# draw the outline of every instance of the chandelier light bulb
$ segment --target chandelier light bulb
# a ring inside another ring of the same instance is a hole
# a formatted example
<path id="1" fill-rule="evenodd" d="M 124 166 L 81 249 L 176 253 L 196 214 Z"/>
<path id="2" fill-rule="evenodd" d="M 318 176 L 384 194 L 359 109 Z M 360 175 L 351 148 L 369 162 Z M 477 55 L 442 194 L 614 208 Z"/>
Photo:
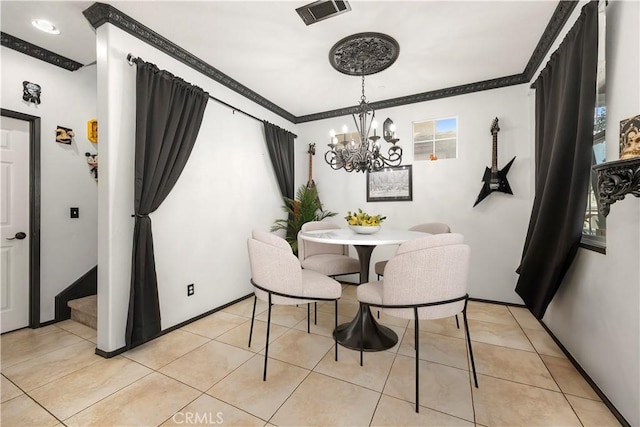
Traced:
<path id="1" fill-rule="evenodd" d="M 334 149 L 337 144 L 336 138 L 335 136 L 336 134 L 334 130 L 332 129 L 330 132 L 330 142 L 328 145 Z"/>

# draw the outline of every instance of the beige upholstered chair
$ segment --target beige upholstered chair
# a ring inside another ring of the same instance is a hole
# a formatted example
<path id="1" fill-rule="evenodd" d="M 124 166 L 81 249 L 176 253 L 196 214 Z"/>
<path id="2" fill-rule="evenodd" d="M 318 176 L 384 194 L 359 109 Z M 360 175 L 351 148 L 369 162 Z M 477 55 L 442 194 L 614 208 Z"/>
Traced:
<path id="1" fill-rule="evenodd" d="M 263 381 L 266 381 L 270 326 L 272 305 L 287 305 L 308 304 L 319 301 L 334 301 L 335 307 L 335 327 L 337 327 L 338 307 L 337 301 L 341 296 L 341 284 L 325 275 L 311 270 L 303 270 L 288 243 L 280 237 L 270 233 L 254 230 L 252 234 L 252 238 L 248 239 L 248 250 L 252 276 L 251 281 L 254 287 L 254 301 L 249 338 L 249 348 L 251 344 L 256 304 L 258 298 L 268 303 L 268 308 Z M 336 340 L 335 347 L 335 361 L 338 357 L 338 346 Z M 307 305 L 307 324 L 309 333 L 309 305 Z"/>
<path id="2" fill-rule="evenodd" d="M 349 256 L 349 249 L 348 245 L 340 245 L 312 242 L 301 239 L 298 235 L 298 257 L 303 268 L 316 271 L 327 276 L 334 277 L 342 275 L 360 273 L 360 267 L 359 260 Z M 319 221 L 312 221 L 304 224 L 301 228 L 301 232 L 307 231 L 340 229 L 340 227 L 329 222 Z"/>
<path id="3" fill-rule="evenodd" d="M 412 231 L 416 231 L 425 233 L 434 234 L 450 233 L 450 228 L 447 224 L 436 222 L 426 223 L 415 225 L 408 230 Z M 384 269 L 388 261 L 384 260 L 385 261 L 380 261 L 375 264 L 374 269 L 375 273 L 376 273 L 379 281 L 384 274 Z"/>
<path id="4" fill-rule="evenodd" d="M 400 245 L 396 254 L 387 264 L 383 281 L 370 282 L 360 285 L 357 290 L 357 297 L 361 304 L 379 307 L 388 315 L 414 320 L 415 336 L 416 413 L 419 411 L 419 320 L 445 318 L 462 312 L 467 343 L 475 384 L 478 388 L 477 378 L 466 314 L 468 297 L 467 290 L 467 279 L 469 267 L 470 249 L 468 245 L 463 244 L 463 235 L 455 233 L 431 235 L 409 241 Z M 363 352 L 361 348 L 359 362 L 363 364 Z"/>
<path id="5" fill-rule="evenodd" d="M 301 239 L 298 235 L 298 258 L 303 269 L 312 270 L 333 278 L 343 275 L 359 273 L 360 269 L 359 260 L 349 256 L 349 249 L 348 245 L 338 245 L 312 242 Z M 329 222 L 321 221 L 311 221 L 302 225 L 300 232 L 308 231 L 340 229 L 340 227 Z M 314 304 L 314 323 L 317 323 L 317 304 Z"/>

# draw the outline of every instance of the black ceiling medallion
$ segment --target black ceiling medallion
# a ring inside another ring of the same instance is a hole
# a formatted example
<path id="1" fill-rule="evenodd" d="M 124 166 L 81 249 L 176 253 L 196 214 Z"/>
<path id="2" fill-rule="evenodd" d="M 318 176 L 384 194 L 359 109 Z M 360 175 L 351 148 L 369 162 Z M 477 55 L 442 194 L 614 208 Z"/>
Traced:
<path id="1" fill-rule="evenodd" d="M 35 45 L 6 33 L 0 32 L 1 45 L 27 55 L 70 71 L 75 71 L 82 67 L 83 64 L 57 54 L 53 52 Z"/>
<path id="2" fill-rule="evenodd" d="M 373 32 L 365 32 L 348 36 L 340 40 L 330 49 L 329 56 L 329 60 L 332 66 L 338 71 L 345 74 L 359 76 L 377 73 L 391 66 L 397 60 L 399 53 L 399 45 L 395 39 L 385 34 Z"/>

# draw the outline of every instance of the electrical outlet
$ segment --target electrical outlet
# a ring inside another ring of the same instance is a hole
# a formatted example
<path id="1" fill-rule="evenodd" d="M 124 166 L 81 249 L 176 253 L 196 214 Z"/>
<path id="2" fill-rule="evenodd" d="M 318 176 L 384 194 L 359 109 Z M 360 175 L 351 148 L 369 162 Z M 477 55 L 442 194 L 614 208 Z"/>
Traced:
<path id="1" fill-rule="evenodd" d="M 191 284 L 187 285 L 187 296 L 191 296 L 194 295 L 195 291 L 194 290 L 194 284 Z"/>

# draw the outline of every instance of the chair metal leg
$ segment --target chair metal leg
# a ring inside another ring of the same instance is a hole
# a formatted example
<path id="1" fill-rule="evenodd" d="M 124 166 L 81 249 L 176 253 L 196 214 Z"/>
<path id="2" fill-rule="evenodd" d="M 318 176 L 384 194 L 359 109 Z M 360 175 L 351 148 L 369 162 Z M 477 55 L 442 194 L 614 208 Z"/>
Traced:
<path id="1" fill-rule="evenodd" d="M 463 318 L 465 329 L 465 335 L 466 335 L 469 352 L 472 368 L 475 386 L 478 389 L 478 383 L 475 365 L 470 336 L 469 331 L 467 318 L 466 311 L 466 300 L 465 305 L 463 311 Z"/>
<path id="2" fill-rule="evenodd" d="M 250 332 L 248 345 L 249 349 L 251 347 L 252 335 L 254 323 L 255 313 L 257 300 L 257 296 L 254 295 L 254 300 L 252 314 L 250 329 Z"/>
<path id="3" fill-rule="evenodd" d="M 360 366 L 363 366 L 363 357 L 364 337 L 364 316 L 360 316 L 360 326 L 361 330 L 360 347 Z M 363 312 L 364 310 L 364 304 L 360 302 L 360 311 Z"/>
<path id="4" fill-rule="evenodd" d="M 415 374 L 416 376 L 415 385 L 416 413 L 419 413 L 419 329 L 418 308 L 414 306 L 414 318 L 415 326 L 414 324 L 415 334 L 414 338 L 415 352 Z"/>
<path id="5" fill-rule="evenodd" d="M 378 308 L 377 313 L 377 317 L 379 320 L 380 316 L 380 308 Z M 378 274 L 377 275 L 377 279 L 379 282 L 382 275 Z"/>
<path id="6" fill-rule="evenodd" d="M 311 303 L 307 304 L 307 332 L 310 333 L 310 304 Z"/>
<path id="7" fill-rule="evenodd" d="M 459 321 L 457 313 L 455 316 L 457 329 L 460 329 Z"/>
<path id="8" fill-rule="evenodd" d="M 268 296 L 268 314 L 266 334 L 266 340 L 265 355 L 264 364 L 263 381 L 266 381 L 268 353 L 269 341 L 270 325 L 272 305 L 271 300 L 271 293 L 269 293 Z"/>
<path id="9" fill-rule="evenodd" d="M 334 331 L 337 330 L 338 322 L 338 301 L 337 299 L 333 302 L 335 303 L 334 318 L 334 323 L 335 323 L 334 327 Z M 338 361 L 338 347 L 337 334 L 334 334 L 335 355 L 335 361 Z"/>
<path id="10" fill-rule="evenodd" d="M 314 324 L 317 325 L 317 302 L 314 302 Z"/>

